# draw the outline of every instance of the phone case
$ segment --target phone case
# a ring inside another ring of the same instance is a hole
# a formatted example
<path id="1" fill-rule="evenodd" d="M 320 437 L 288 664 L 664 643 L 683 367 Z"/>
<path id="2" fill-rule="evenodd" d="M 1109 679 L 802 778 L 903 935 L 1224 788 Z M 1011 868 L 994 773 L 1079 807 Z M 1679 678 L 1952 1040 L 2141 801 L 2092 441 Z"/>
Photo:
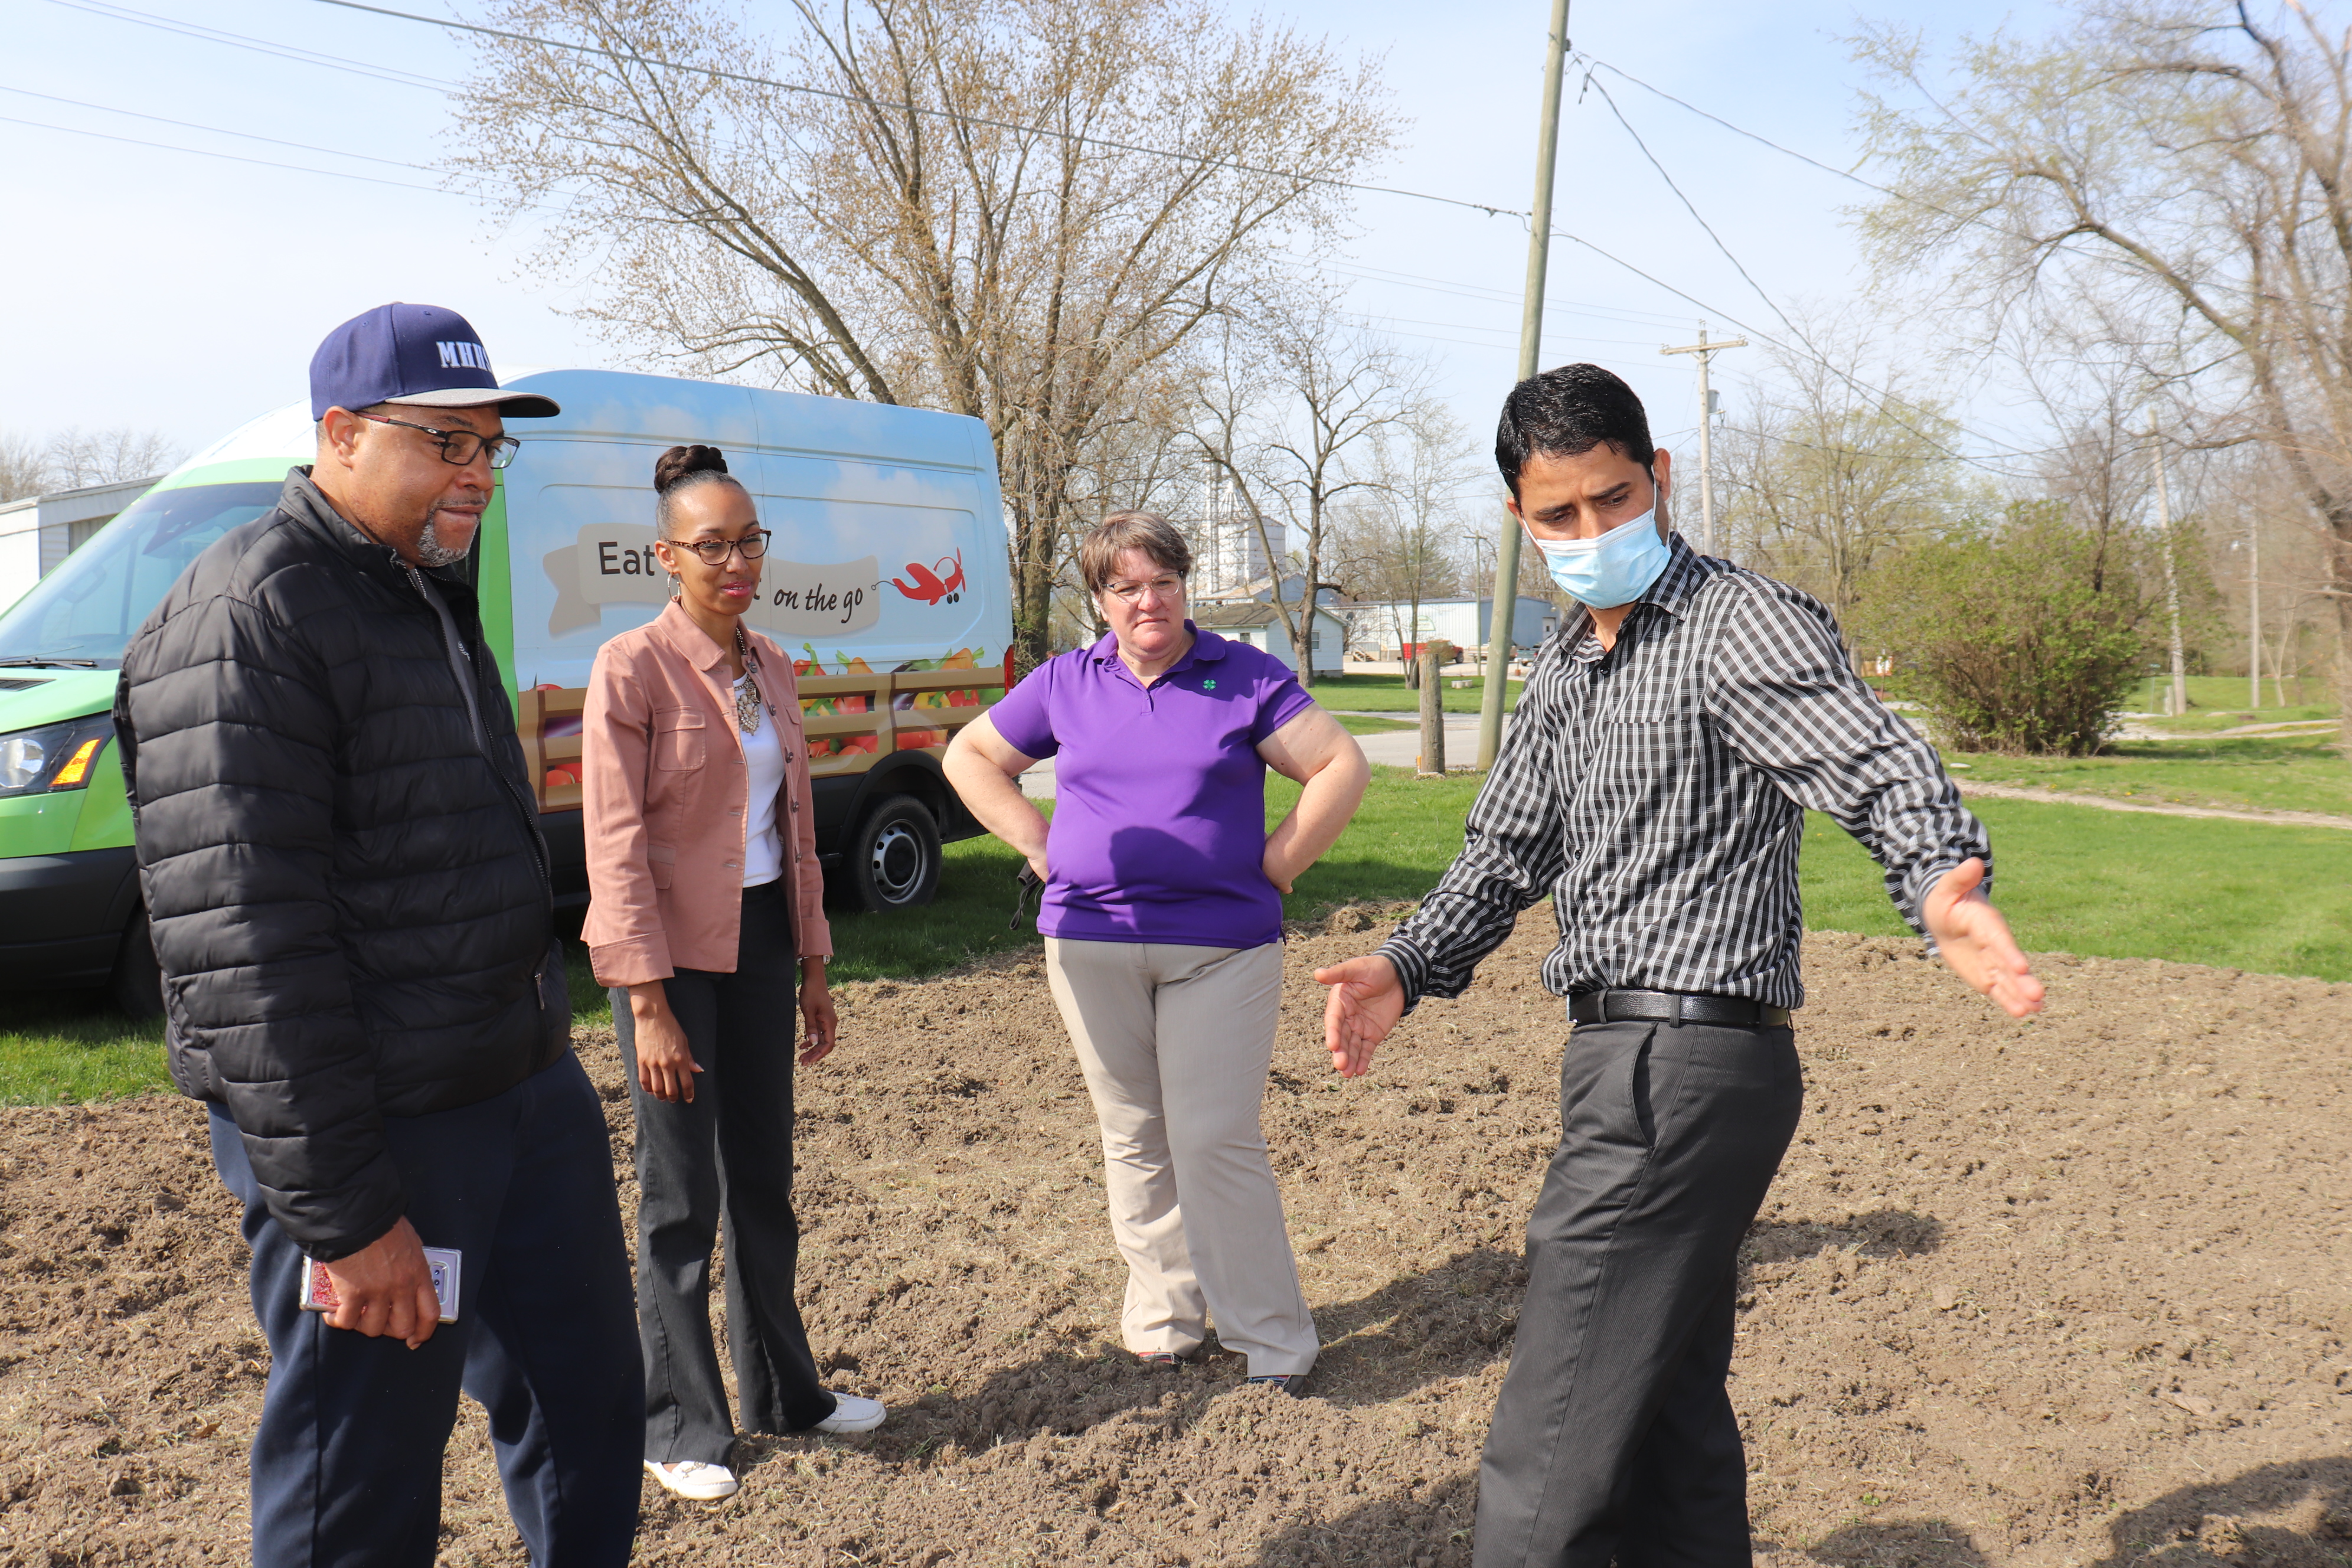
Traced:
<path id="1" fill-rule="evenodd" d="M 461 1253 L 458 1249 L 426 1247 L 423 1248 L 440 1309 L 438 1321 L 445 1323 L 456 1321 L 459 1292 Z M 299 1302 L 303 1310 L 325 1312 L 336 1310 L 340 1305 L 331 1277 L 324 1266 L 305 1255 L 299 1279 Z"/>

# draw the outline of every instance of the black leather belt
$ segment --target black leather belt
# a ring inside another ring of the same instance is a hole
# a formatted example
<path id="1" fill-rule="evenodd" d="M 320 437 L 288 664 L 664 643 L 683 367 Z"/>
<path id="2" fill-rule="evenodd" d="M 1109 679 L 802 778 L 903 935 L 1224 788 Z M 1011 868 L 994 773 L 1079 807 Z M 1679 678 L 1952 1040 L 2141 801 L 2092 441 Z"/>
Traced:
<path id="1" fill-rule="evenodd" d="M 1569 1000 L 1569 1016 L 1577 1024 L 1598 1024 L 1621 1021 L 1680 1022 L 1734 1026 L 1782 1026 L 1790 1023 L 1790 1009 L 1739 997 L 1615 989 L 1574 994 Z"/>

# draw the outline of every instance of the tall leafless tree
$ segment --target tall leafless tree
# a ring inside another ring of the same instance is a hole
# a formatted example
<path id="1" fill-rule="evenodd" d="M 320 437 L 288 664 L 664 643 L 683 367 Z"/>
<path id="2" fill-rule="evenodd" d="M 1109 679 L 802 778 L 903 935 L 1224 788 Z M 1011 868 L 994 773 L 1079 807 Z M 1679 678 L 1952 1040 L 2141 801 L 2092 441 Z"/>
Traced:
<path id="1" fill-rule="evenodd" d="M 1390 605 L 1388 631 L 1399 646 L 1425 640 L 1420 608 L 1425 601 L 1454 595 L 1475 568 L 1465 547 L 1472 533 L 1466 519 L 1486 498 L 1480 485 L 1488 471 L 1461 423 L 1442 402 L 1427 398 L 1408 408 L 1397 427 L 1374 431 L 1361 471 L 1370 485 L 1340 510 L 1335 542 L 1352 596 Z"/>
<path id="2" fill-rule="evenodd" d="M 772 43 L 720 0 L 501 0 L 489 14 L 497 26 L 583 47 L 490 39 L 461 101 L 468 144 L 456 163 L 513 209 L 552 205 L 541 262 L 560 274 L 592 256 L 590 317 L 652 357 L 844 396 L 940 406 L 984 420 L 994 442 L 1010 525 L 1017 637 L 1027 658 L 1044 656 L 1055 576 L 1095 490 L 1082 472 L 1232 292 L 1259 281 L 1286 245 L 1327 235 L 1348 209 L 1337 186 L 1384 147 L 1392 125 L 1371 66 L 1345 67 L 1325 45 L 1264 23 L 1237 26 L 1203 0 L 792 0 Z"/>
<path id="3" fill-rule="evenodd" d="M 2352 744 L 2352 42 L 2295 0 L 2272 7 L 2216 0 L 2076 0 L 2071 24 L 2038 44 L 2000 35 L 1960 50 L 1955 86 L 1944 83 L 1917 37 L 1884 27 L 1859 39 L 1859 52 L 1900 94 L 1871 100 L 1871 145 L 1888 163 L 1891 196 L 1868 210 L 1864 225 L 1884 273 L 1914 277 L 1930 262 L 1946 262 L 1954 302 L 1995 321 L 2027 300 L 2070 296 L 2099 299 L 2175 330 L 2166 355 L 2173 396 L 2201 422 L 2199 439 L 2261 438 L 2292 473 L 2328 545 L 2323 591 L 2334 602 L 2346 743 Z"/>
<path id="4" fill-rule="evenodd" d="M 1891 548 L 1951 517 L 1959 489 L 1952 423 L 1936 408 L 1907 395 L 1885 366 L 1873 363 L 1866 331 L 1842 322 L 1809 333 L 1822 355 L 1769 350 L 1778 376 L 1755 387 L 1746 416 L 1727 422 L 1717 449 L 1723 477 L 1717 490 L 1734 547 L 1743 558 L 1816 595 L 1846 625 L 1871 570 Z"/>
<path id="5" fill-rule="evenodd" d="M 1380 488 L 1374 443 L 1408 437 L 1412 419 L 1428 401 L 1429 366 L 1324 297 L 1285 294 L 1259 301 L 1257 311 L 1231 327 L 1218 373 L 1206 386 L 1197 439 L 1205 464 L 1229 479 L 1257 530 L 1276 578 L 1275 606 L 1294 647 L 1305 647 L 1317 592 L 1326 580 L 1338 508 L 1347 497 Z M 1283 578 L 1295 569 L 1305 586 L 1296 606 L 1282 593 Z M 1276 549 L 1272 528 L 1281 524 L 1289 549 Z"/>

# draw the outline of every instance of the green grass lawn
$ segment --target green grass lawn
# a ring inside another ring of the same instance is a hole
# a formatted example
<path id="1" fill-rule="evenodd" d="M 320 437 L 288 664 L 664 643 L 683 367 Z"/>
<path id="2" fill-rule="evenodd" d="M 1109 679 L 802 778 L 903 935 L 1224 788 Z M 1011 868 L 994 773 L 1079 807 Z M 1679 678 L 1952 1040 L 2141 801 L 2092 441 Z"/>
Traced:
<path id="1" fill-rule="evenodd" d="M 1350 674 L 1315 679 L 1308 689 L 1317 701 L 1328 709 L 1381 712 L 1418 712 L 1420 693 L 1406 687 L 1402 675 L 1375 674 Z M 1449 713 L 1470 714 L 1481 711 L 1484 680 L 1472 679 L 1467 686 L 1456 688 L 1448 683 L 1442 690 L 1444 710 Z M 1506 689 L 1506 710 L 1514 710 L 1524 682 L 1509 681 Z"/>
<path id="2" fill-rule="evenodd" d="M 2026 948 L 2119 957 L 2151 957 L 2340 981 L 2352 980 L 2352 832 L 2186 818 L 2156 818 L 2085 807 L 1980 798 L 1969 804 L 1990 831 L 1997 860 L 1994 896 Z M 1858 845 L 1823 817 L 1809 817 L 1801 877 L 1807 926 L 1885 935 L 1910 934 L 1887 900 L 1878 869 Z"/>
<path id="3" fill-rule="evenodd" d="M 93 992 L 0 992 L 0 1104 L 48 1103 L 101 1099 L 167 1086 L 161 1020 L 146 1027 L 133 1024 Z"/>
<path id="4" fill-rule="evenodd" d="M 2352 833 L 2118 814 L 2086 807 L 1979 798 L 1973 805 L 1992 831 L 2000 866 L 1996 895 L 2027 947 L 2110 956 L 2152 957 L 2352 981 Z M 1338 904 L 1414 900 L 1426 891 L 1460 847 L 1462 822 L 1480 782 L 1470 773 L 1422 781 L 1404 769 L 1377 768 L 1364 804 L 1347 834 L 1285 901 L 1289 918 L 1309 919 Z M 1018 858 L 985 837 L 948 847 L 940 896 L 931 907 L 909 915 L 834 914 L 835 974 L 839 979 L 917 978 L 1036 940 L 1029 921 L 1009 930 Z M 96 1099 L 165 1086 L 160 1026 L 137 1029 L 89 993 L 0 993 L 0 1104 Z M 1809 927 L 1906 935 L 1864 852 L 1822 817 L 1810 819 L 1801 875 Z M 574 1011 L 585 1022 L 610 1016 L 577 942 L 571 943 Z M 1269 823 L 1291 807 L 1297 787 L 1269 780 Z"/>
<path id="5" fill-rule="evenodd" d="M 1392 720 L 1365 716 L 1358 713 L 1343 712 L 1333 716 L 1351 734 L 1361 735 L 1404 731 L 1412 731 L 1418 727 L 1412 720 Z"/>
<path id="6" fill-rule="evenodd" d="M 2190 739 L 2118 742 L 2100 756 L 2075 759 L 1953 753 L 1949 758 L 1964 781 L 2008 784 L 2126 798 L 2239 808 L 2313 812 L 2352 816 L 2352 762 L 2335 750 L 2331 732 L 2310 736 Z"/>
<path id="7" fill-rule="evenodd" d="M 2157 716 L 2170 689 L 2168 676 L 2139 680 L 2126 696 L 2125 707 L 2146 716 L 2135 721 L 2190 732 L 2252 722 L 2284 722 L 2333 717 L 2336 711 L 2333 691 L 2324 678 L 2285 681 L 2286 703 L 2281 704 L 2276 683 L 2265 677 L 2259 703 L 2248 704 L 2249 686 L 2244 677 L 2189 677 L 2187 682 L 2190 710 L 2177 720 Z"/>

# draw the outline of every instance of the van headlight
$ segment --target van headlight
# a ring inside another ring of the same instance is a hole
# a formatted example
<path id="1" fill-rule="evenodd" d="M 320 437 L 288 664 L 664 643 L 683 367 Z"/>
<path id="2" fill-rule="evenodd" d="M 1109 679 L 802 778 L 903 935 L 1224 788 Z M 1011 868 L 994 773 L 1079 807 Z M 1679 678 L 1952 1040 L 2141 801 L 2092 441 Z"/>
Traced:
<path id="1" fill-rule="evenodd" d="M 0 734 L 0 799 L 39 792 L 86 787 L 94 763 L 114 732 L 111 714 L 102 713 L 54 724 Z"/>

